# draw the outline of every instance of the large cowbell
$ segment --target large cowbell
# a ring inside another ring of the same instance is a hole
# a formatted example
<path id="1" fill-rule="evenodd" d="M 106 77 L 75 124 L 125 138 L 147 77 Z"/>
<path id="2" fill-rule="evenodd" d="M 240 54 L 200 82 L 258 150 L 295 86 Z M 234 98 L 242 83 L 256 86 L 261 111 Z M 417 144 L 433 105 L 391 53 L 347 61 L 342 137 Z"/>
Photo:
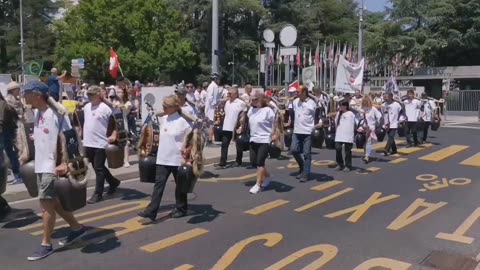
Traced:
<path id="1" fill-rule="evenodd" d="M 124 149 L 126 142 L 128 139 L 128 135 L 125 127 L 123 115 L 122 111 L 116 111 L 113 115 L 115 122 L 115 128 L 117 132 L 117 142 L 114 144 L 109 144 L 105 149 L 106 151 L 107 161 L 109 168 L 116 169 L 122 167 L 124 163 L 124 158 L 125 156 Z"/>
<path id="2" fill-rule="evenodd" d="M 74 129 L 73 129 L 63 132 L 65 139 L 68 157 L 69 177 L 61 177 L 55 181 L 55 189 L 59 200 L 63 207 L 67 211 L 75 211 L 84 207 L 86 204 L 87 182 L 88 184 L 87 173 L 88 165 L 80 154 L 78 137 Z"/>
<path id="3" fill-rule="evenodd" d="M 327 149 L 335 149 L 335 133 L 331 132 L 328 132 L 325 138 L 325 142 Z"/>
<path id="4" fill-rule="evenodd" d="M 34 127 L 34 123 L 26 123 L 22 126 L 25 128 L 18 130 L 19 141 L 22 141 L 22 144 L 19 148 L 20 155 L 20 159 L 25 163 L 21 164 L 19 172 L 22 179 L 26 187 L 28 192 L 31 197 L 38 197 L 38 189 L 37 178 L 35 172 L 35 167 L 34 163 L 35 151 L 34 142 L 32 139 L 33 131 Z"/>
<path id="5" fill-rule="evenodd" d="M 143 138 L 140 140 L 146 140 L 145 149 L 145 155 L 139 157 L 139 164 L 140 182 L 151 183 L 155 183 L 156 165 L 156 158 L 158 150 L 159 143 L 159 139 L 160 131 L 158 123 L 154 121 L 149 121 L 151 122 L 145 124 L 144 130 L 142 134 Z"/>
<path id="6" fill-rule="evenodd" d="M 284 139 L 284 143 L 287 148 L 290 148 L 292 142 L 293 130 L 292 128 L 287 128 L 286 130 L 285 128 Z"/>
<path id="7" fill-rule="evenodd" d="M 6 188 L 8 173 L 7 174 L 8 169 L 7 166 L 5 162 L 5 157 L 2 157 L 2 159 L 0 159 L 0 195 L 6 192 Z M 1 152 L 0 154 L 2 154 Z"/>
<path id="8" fill-rule="evenodd" d="M 280 158 L 282 150 L 281 149 L 276 142 L 272 141 L 269 145 L 269 150 L 268 148 L 270 158 L 275 159 Z"/>
<path id="9" fill-rule="evenodd" d="M 236 146 L 239 150 L 243 151 L 247 151 L 249 150 L 250 136 L 246 134 L 240 134 L 236 140 Z"/>
<path id="10" fill-rule="evenodd" d="M 214 125 L 213 129 L 214 133 L 214 138 L 215 142 L 221 142 L 222 140 L 222 127 L 219 125 Z"/>
<path id="11" fill-rule="evenodd" d="M 324 129 L 314 129 L 311 134 L 312 143 L 312 147 L 321 149 L 323 148 L 323 144 L 325 140 L 325 133 Z"/>
<path id="12" fill-rule="evenodd" d="M 197 181 L 197 177 L 194 175 L 193 168 L 190 164 L 184 164 L 180 166 L 179 167 L 177 173 L 177 184 L 181 186 L 179 186 L 179 190 L 183 193 L 192 193 L 194 188 Z"/>

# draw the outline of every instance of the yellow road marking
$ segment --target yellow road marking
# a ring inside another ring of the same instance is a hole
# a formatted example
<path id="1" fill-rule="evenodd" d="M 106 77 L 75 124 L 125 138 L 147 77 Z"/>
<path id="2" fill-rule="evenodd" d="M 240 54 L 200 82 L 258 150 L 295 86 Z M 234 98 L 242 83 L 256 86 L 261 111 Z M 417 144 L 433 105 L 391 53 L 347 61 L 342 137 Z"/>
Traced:
<path id="1" fill-rule="evenodd" d="M 407 158 L 398 158 L 389 162 L 391 164 L 399 164 L 404 162 L 408 160 Z"/>
<path id="2" fill-rule="evenodd" d="M 123 208 L 131 205 L 135 207 L 133 207 L 124 209 L 95 217 L 84 220 L 78 222 L 83 223 L 91 222 L 116 216 L 141 209 L 146 207 L 149 203 L 149 201 L 143 200 L 142 201 L 128 202 L 114 205 L 98 209 L 77 214 L 74 216 L 77 218 L 93 215 L 103 212 L 106 212 L 118 208 Z M 20 231 L 24 231 L 36 228 L 39 228 L 43 226 L 43 223 L 38 223 L 18 228 Z M 68 225 L 63 225 L 61 226 L 56 226 L 57 229 L 65 227 Z M 56 219 L 56 223 L 63 221 L 63 219 Z"/>
<path id="3" fill-rule="evenodd" d="M 447 147 L 427 155 L 423 156 L 418 159 L 422 160 L 436 162 L 438 162 L 448 158 L 456 154 L 469 148 L 469 146 L 461 145 L 452 145 Z"/>
<path id="4" fill-rule="evenodd" d="M 372 150 L 375 151 L 379 151 L 384 149 L 386 145 L 386 142 L 380 142 L 382 143 L 377 143 L 372 145 Z M 358 149 L 354 148 L 356 149 L 352 149 L 352 152 L 359 153 L 364 153 L 364 150 L 362 149 Z M 406 143 L 404 140 L 395 140 L 396 144 L 399 145 Z"/>
<path id="5" fill-rule="evenodd" d="M 345 189 L 335 193 L 316 201 L 310 203 L 298 208 L 293 211 L 297 212 L 302 212 L 327 202 L 343 195 L 354 190 L 353 188 L 347 188 Z"/>
<path id="6" fill-rule="evenodd" d="M 261 205 L 247 211 L 245 211 L 245 213 L 253 215 L 259 215 L 268 211 L 275 208 L 279 207 L 288 203 L 289 203 L 289 201 L 283 200 L 279 199 L 281 200 L 277 200 Z"/>
<path id="7" fill-rule="evenodd" d="M 200 236 L 205 234 L 209 231 L 204 229 L 198 228 L 196 228 L 189 231 L 172 236 L 156 242 L 143 246 L 140 249 L 147 252 L 151 253 L 159 251 L 180 243 Z"/>
<path id="8" fill-rule="evenodd" d="M 354 270 L 365 270 L 376 269 L 379 267 L 386 269 L 387 268 L 391 270 L 406 270 L 410 269 L 411 265 L 411 264 L 404 262 L 387 258 L 375 258 L 364 262 L 356 267 Z"/>
<path id="9" fill-rule="evenodd" d="M 408 155 L 413 154 L 420 151 L 433 147 L 433 144 L 425 144 L 420 147 L 412 147 L 408 148 L 406 147 L 398 149 L 398 154 L 392 155 L 392 157 L 399 157 L 402 155 Z"/>
<path id="10" fill-rule="evenodd" d="M 480 167 L 480 153 L 478 153 L 473 156 L 465 160 L 460 163 L 462 165 L 473 166 Z"/>
<path id="11" fill-rule="evenodd" d="M 478 207 L 470 216 L 465 219 L 463 223 L 452 233 L 437 233 L 436 238 L 467 244 L 470 244 L 476 239 L 471 237 L 465 236 L 465 235 L 480 217 L 480 207 Z"/>
<path id="12" fill-rule="evenodd" d="M 381 170 L 381 168 L 375 167 L 371 167 L 366 169 L 364 170 L 366 171 L 359 172 L 355 172 L 358 174 L 365 175 L 376 172 Z"/>
<path id="13" fill-rule="evenodd" d="M 326 183 L 321 184 L 317 186 L 311 188 L 311 190 L 318 191 L 323 191 L 330 188 L 338 185 L 344 183 L 341 181 L 334 180 Z"/>
<path id="14" fill-rule="evenodd" d="M 190 270 L 194 268 L 194 266 L 189 264 L 184 264 L 182 265 L 177 267 L 173 270 Z"/>
<path id="15" fill-rule="evenodd" d="M 197 181 L 201 182 L 208 182 L 213 183 L 220 182 L 239 181 L 244 181 L 249 180 L 253 178 L 256 178 L 257 174 L 255 173 L 251 174 L 250 174 L 238 177 L 232 177 L 228 178 L 228 177 L 222 178 L 218 178 L 200 179 Z"/>
<path id="16" fill-rule="evenodd" d="M 424 201 L 426 199 L 417 199 L 386 228 L 392 230 L 398 230 L 430 214 L 444 206 L 447 205 L 447 202 L 429 203 Z M 417 210 L 421 208 L 425 208 L 419 211 Z"/>

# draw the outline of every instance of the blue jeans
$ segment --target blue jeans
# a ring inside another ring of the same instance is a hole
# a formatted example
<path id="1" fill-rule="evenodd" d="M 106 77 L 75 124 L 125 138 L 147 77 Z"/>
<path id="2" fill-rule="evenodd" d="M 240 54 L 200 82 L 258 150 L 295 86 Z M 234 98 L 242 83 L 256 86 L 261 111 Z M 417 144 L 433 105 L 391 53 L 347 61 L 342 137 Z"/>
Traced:
<path id="1" fill-rule="evenodd" d="M 294 133 L 292 137 L 291 152 L 293 156 L 298 164 L 300 168 L 306 176 L 309 176 L 311 169 L 311 134 L 296 134 Z M 303 159 L 301 154 L 303 153 Z"/>
<path id="2" fill-rule="evenodd" d="M 6 153 L 10 161 L 12 168 L 12 172 L 16 175 L 19 173 L 20 163 L 19 164 L 18 150 L 15 144 L 16 136 L 16 130 L 7 130 L 9 131 L 4 131 L 3 136 L 3 141 L 5 153 Z"/>

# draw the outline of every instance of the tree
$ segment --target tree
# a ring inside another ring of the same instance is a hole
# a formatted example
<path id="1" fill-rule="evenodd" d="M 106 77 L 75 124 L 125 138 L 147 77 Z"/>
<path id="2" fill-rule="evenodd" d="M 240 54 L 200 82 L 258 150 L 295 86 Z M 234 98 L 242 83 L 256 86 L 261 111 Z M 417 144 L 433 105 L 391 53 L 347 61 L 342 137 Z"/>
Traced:
<path id="1" fill-rule="evenodd" d="M 64 69 L 69 67 L 71 59 L 80 57 L 86 59 L 86 67 L 82 75 L 86 78 L 97 81 L 101 80 L 112 81 L 108 74 L 110 46 L 114 48 L 118 54 L 123 72 L 129 79 L 139 79 L 145 81 L 151 81 L 163 79 L 172 82 L 178 81 L 182 79 L 191 79 L 198 70 L 199 56 L 194 50 L 192 41 L 181 34 L 187 29 L 181 12 L 169 6 L 167 0 L 84 0 L 69 12 L 64 19 L 56 24 L 57 39 L 56 56 L 58 62 Z"/>

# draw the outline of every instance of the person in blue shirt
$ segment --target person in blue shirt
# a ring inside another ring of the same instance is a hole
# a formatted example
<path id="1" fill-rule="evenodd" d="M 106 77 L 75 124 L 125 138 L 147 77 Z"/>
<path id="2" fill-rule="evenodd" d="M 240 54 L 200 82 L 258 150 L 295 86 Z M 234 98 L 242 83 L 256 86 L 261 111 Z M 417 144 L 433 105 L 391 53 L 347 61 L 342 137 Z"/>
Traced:
<path id="1" fill-rule="evenodd" d="M 51 76 L 48 77 L 48 81 L 47 84 L 49 88 L 50 96 L 52 96 L 58 103 L 59 99 L 60 89 L 60 85 L 59 80 L 66 76 L 66 71 L 64 71 L 63 70 L 62 75 L 59 76 L 56 68 L 52 68 L 51 71 Z"/>

